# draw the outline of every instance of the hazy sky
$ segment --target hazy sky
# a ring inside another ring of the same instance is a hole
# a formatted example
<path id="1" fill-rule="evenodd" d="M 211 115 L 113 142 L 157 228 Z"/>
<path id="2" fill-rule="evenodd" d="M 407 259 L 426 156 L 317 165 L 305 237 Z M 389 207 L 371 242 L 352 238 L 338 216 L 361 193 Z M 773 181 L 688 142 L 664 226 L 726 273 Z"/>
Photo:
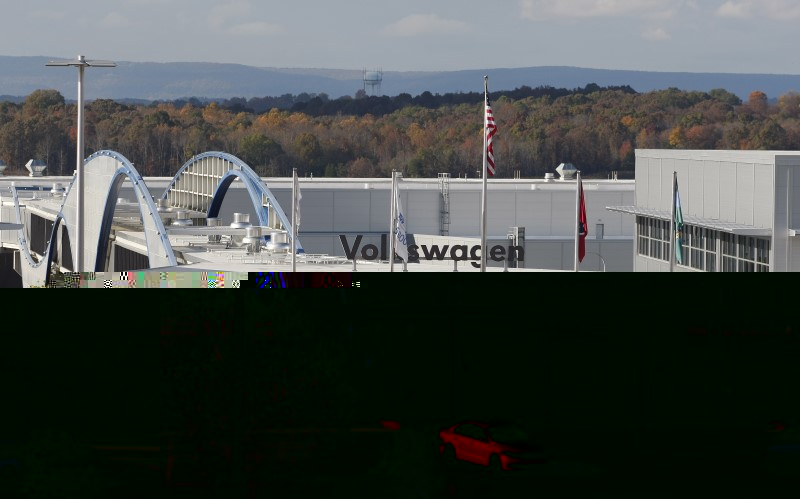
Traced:
<path id="1" fill-rule="evenodd" d="M 362 69 L 380 68 L 387 71 L 442 70 L 508 68 L 552 65 L 610 69 L 668 71 L 800 74 L 800 0 L 402 0 L 398 1 L 364 0 L 30 0 L 6 2 L 0 10 L 0 55 L 30 55 L 70 58 L 83 54 L 92 59 L 145 62 L 196 61 L 238 63 L 261 67 Z"/>

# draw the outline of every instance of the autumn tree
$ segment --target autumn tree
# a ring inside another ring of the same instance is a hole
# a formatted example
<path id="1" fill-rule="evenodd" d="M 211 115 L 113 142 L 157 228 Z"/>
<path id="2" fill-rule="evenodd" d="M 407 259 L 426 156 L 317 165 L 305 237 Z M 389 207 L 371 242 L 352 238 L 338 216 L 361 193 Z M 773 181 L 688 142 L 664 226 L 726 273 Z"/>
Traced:
<path id="1" fill-rule="evenodd" d="M 742 101 L 739 97 L 732 93 L 724 89 L 718 89 L 713 89 L 709 92 L 709 96 L 713 99 L 720 102 L 724 103 L 732 107 L 741 105 Z"/>
<path id="2" fill-rule="evenodd" d="M 57 90 L 36 90 L 27 96 L 23 105 L 23 111 L 29 116 L 42 113 L 46 113 L 55 106 L 59 106 L 63 107 L 65 104 L 65 99 Z"/>
<path id="3" fill-rule="evenodd" d="M 751 141 L 754 149 L 769 150 L 783 150 L 785 145 L 786 137 L 786 132 L 781 125 L 774 120 L 766 120 L 758 129 L 756 129 Z"/>
<path id="4" fill-rule="evenodd" d="M 748 103 L 749 108 L 754 112 L 759 114 L 763 114 L 766 112 L 768 105 L 768 100 L 767 96 L 764 92 L 756 90 L 749 94 Z"/>
<path id="5" fill-rule="evenodd" d="M 781 118 L 794 119 L 800 118 L 800 93 L 796 92 L 789 92 L 778 99 L 778 108 Z"/>
<path id="6" fill-rule="evenodd" d="M 261 133 L 253 133 L 242 138 L 239 144 L 238 150 L 235 154 L 248 164 L 261 176 L 267 176 L 270 164 L 279 161 L 279 157 L 285 154 L 282 146 L 272 139 Z"/>
<path id="7" fill-rule="evenodd" d="M 295 152 L 301 164 L 301 169 L 305 172 L 319 175 L 324 172 L 323 155 L 323 150 L 317 136 L 312 133 L 305 132 L 298 135 L 293 144 Z"/>

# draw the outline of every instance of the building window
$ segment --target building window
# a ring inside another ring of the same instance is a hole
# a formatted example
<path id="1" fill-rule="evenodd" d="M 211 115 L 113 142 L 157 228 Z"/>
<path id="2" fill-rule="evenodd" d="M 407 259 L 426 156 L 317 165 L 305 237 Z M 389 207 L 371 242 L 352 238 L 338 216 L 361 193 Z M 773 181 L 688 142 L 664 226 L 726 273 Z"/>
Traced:
<path id="1" fill-rule="evenodd" d="M 669 221 L 655 219 L 639 216 L 637 219 L 637 243 L 639 255 L 666 261 L 669 261 L 670 236 L 670 225 Z"/>
<path id="2" fill-rule="evenodd" d="M 722 245 L 722 272 L 769 272 L 769 263 L 770 239 L 736 235 L 726 233 L 721 235 Z"/>
<path id="3" fill-rule="evenodd" d="M 710 229 L 689 225 L 684 225 L 684 241 L 683 252 L 685 261 L 683 265 L 691 268 L 708 272 L 715 272 L 717 259 L 717 232 Z"/>

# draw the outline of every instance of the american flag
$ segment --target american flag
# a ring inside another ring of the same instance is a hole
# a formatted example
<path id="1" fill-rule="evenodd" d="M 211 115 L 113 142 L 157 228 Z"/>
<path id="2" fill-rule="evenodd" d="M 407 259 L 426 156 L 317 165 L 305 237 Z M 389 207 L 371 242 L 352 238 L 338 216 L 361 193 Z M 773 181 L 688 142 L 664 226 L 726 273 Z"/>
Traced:
<path id="1" fill-rule="evenodd" d="M 486 114 L 485 119 L 486 146 L 487 170 L 488 177 L 493 177 L 495 174 L 495 166 L 493 152 L 493 137 L 497 130 L 492 110 L 487 93 L 485 100 L 485 110 Z"/>

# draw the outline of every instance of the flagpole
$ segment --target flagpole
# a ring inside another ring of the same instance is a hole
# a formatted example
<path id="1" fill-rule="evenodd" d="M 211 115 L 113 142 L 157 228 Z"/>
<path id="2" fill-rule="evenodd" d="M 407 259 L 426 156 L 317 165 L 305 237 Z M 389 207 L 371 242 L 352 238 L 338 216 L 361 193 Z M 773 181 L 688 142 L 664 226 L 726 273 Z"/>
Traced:
<path id="1" fill-rule="evenodd" d="M 575 231 L 574 266 L 574 271 L 579 272 L 579 241 L 580 235 L 579 231 L 580 227 L 580 219 L 581 215 L 580 210 L 581 198 L 580 200 L 581 188 L 581 173 L 578 169 L 576 173 L 577 177 L 576 190 L 576 216 L 574 220 Z"/>
<path id="2" fill-rule="evenodd" d="M 669 247 L 669 272 L 674 272 L 675 251 L 676 247 L 675 234 L 676 199 L 677 188 L 677 173 L 675 170 L 673 173 L 672 196 L 670 226 L 669 238 L 670 242 Z"/>
<path id="3" fill-rule="evenodd" d="M 481 251 L 481 260 L 480 271 L 485 273 L 487 261 L 487 250 L 486 252 L 487 242 L 486 230 L 487 222 L 487 178 L 488 168 L 487 133 L 488 119 L 486 107 L 488 100 L 488 76 L 484 76 L 485 95 L 483 137 L 484 141 L 483 148 L 482 191 L 481 226 L 481 241 L 480 245 Z"/>
<path id="4" fill-rule="evenodd" d="M 296 272 L 296 249 L 297 227 L 297 205 L 298 185 L 297 168 L 293 168 L 292 198 L 292 227 L 291 250 L 291 271 Z"/>
<path id="5" fill-rule="evenodd" d="M 395 169 L 391 171 L 391 177 L 390 210 L 389 240 L 390 244 L 389 251 L 389 260 L 390 272 L 394 271 L 395 238 L 396 226 L 396 196 L 397 182 Z"/>

